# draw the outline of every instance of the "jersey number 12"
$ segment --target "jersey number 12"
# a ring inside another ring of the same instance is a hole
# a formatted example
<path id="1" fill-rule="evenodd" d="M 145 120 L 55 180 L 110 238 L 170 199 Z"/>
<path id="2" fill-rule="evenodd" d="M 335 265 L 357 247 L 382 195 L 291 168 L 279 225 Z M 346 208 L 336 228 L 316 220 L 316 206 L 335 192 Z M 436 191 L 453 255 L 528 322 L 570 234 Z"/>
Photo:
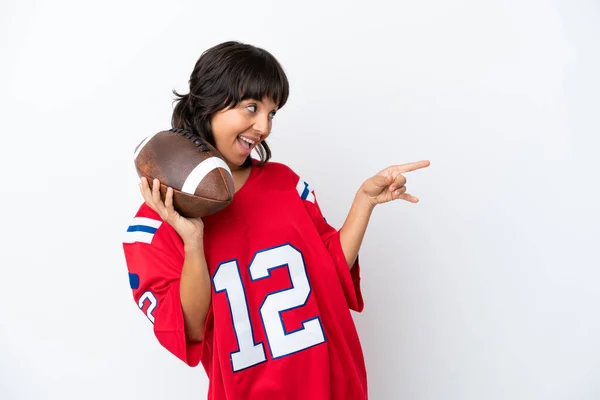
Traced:
<path id="1" fill-rule="evenodd" d="M 281 313 L 305 305 L 312 290 L 308 279 L 302 254 L 290 244 L 280 246 L 257 252 L 249 266 L 250 278 L 254 281 L 269 278 L 271 269 L 287 266 L 293 287 L 267 295 L 260 308 L 260 313 L 269 346 L 274 359 L 295 353 L 324 342 L 324 333 L 318 317 L 303 321 L 302 328 L 287 333 L 282 321 Z M 228 299 L 235 333 L 239 350 L 231 353 L 232 369 L 236 372 L 266 361 L 266 354 L 262 343 L 255 343 L 246 296 L 236 260 L 222 263 L 218 266 L 213 278 L 214 288 L 217 293 L 225 291 Z"/>

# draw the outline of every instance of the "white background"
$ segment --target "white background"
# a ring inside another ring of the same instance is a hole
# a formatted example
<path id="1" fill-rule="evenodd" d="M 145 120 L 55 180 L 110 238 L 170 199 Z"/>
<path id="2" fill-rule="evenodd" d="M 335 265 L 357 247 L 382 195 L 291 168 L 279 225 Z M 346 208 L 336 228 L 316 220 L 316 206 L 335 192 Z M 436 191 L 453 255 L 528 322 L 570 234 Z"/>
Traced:
<path id="1" fill-rule="evenodd" d="M 280 60 L 291 81 L 291 98 L 277 117 L 270 142 L 276 160 L 289 164 L 315 188 L 327 220 L 339 228 L 361 182 L 387 165 L 429 158 L 431 167 L 407 175 L 409 192 L 421 198 L 421 203 L 394 202 L 376 208 L 361 252 L 365 311 L 354 315 L 364 347 L 372 399 L 448 400 L 584 400 L 600 399 L 600 189 L 598 153 L 600 149 L 600 3 L 596 0 L 328 1 L 105 1 L 101 2 L 4 0 L 0 3 L 1 61 L 0 66 L 1 269 L 0 282 L 0 399 L 203 399 L 208 384 L 202 367 L 191 369 L 158 345 L 148 321 L 132 300 L 121 245 L 122 234 L 141 201 L 131 155 L 138 142 L 150 133 L 170 127 L 173 88 L 187 94 L 187 81 L 200 52 L 230 38 L 266 48 Z"/>

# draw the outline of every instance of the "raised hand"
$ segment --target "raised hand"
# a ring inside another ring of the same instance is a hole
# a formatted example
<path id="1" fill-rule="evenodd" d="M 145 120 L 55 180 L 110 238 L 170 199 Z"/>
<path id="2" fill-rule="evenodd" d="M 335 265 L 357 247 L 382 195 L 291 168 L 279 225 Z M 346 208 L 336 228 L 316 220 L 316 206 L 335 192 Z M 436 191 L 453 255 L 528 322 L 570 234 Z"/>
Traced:
<path id="1" fill-rule="evenodd" d="M 402 174 L 427 167 L 431 164 L 427 159 L 421 161 L 387 167 L 374 176 L 365 181 L 361 186 L 360 191 L 369 201 L 372 206 L 388 202 L 394 200 L 400 199 L 408 201 L 412 203 L 417 203 L 420 199 L 406 192 L 407 189 L 405 185 L 407 180 Z"/>
<path id="2" fill-rule="evenodd" d="M 167 190 L 164 202 L 161 198 L 160 189 L 160 183 L 158 179 L 153 180 L 152 188 L 150 188 L 146 178 L 142 176 L 140 184 L 140 190 L 146 204 L 151 208 L 158 213 L 161 218 L 167 223 L 172 226 L 182 239 L 186 247 L 201 247 L 203 244 L 203 230 L 204 226 L 201 218 L 186 218 L 180 215 L 173 207 L 173 190 L 170 186 Z"/>

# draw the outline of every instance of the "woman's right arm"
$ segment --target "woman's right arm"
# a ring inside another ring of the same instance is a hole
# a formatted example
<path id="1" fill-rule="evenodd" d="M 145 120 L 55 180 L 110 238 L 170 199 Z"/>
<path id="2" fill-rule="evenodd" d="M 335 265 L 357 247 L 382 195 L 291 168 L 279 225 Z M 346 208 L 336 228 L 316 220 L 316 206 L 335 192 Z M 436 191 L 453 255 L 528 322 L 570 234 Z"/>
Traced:
<path id="1" fill-rule="evenodd" d="M 203 340 L 204 327 L 211 300 L 211 284 L 203 246 L 203 230 L 204 226 L 201 218 L 185 218 L 175 211 L 173 205 L 173 189 L 168 187 L 164 203 L 161 198 L 159 189 L 161 184 L 156 178 L 153 182 L 151 189 L 146 179 L 142 177 L 140 185 L 141 192 L 147 205 L 159 214 L 164 221 L 173 227 L 183 241 L 185 256 L 180 281 L 180 298 L 184 319 L 186 339 L 190 341 L 199 341 Z"/>
<path id="2" fill-rule="evenodd" d="M 185 253 L 185 259 L 182 271 L 180 283 L 180 295 L 182 308 L 184 317 L 186 338 L 190 341 L 201 341 L 203 337 L 204 327 L 211 300 L 211 287 L 210 278 L 202 244 L 198 246 L 190 245 L 184 245 Z"/>

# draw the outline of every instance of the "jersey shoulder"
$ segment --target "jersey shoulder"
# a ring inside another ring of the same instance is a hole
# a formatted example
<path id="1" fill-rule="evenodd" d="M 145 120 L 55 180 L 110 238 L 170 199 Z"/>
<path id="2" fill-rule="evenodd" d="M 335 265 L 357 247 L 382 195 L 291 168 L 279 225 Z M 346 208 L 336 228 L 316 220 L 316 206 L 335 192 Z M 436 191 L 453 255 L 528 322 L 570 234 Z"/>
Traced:
<path id="1" fill-rule="evenodd" d="M 275 178 L 281 182 L 284 182 L 291 187 L 295 188 L 298 194 L 302 200 L 306 200 L 314 203 L 315 199 L 313 189 L 306 180 L 290 167 L 288 165 L 278 162 L 269 161 L 263 168 L 265 168 L 265 173 L 267 173 L 271 179 Z"/>
<path id="2" fill-rule="evenodd" d="M 170 225 L 163 221 L 157 212 L 153 210 L 147 205 L 144 202 L 139 208 L 134 217 L 128 223 L 123 241 L 124 246 L 135 245 L 159 247 L 178 247 L 179 237 L 175 231 Z"/>
<path id="3" fill-rule="evenodd" d="M 143 204 L 129 223 L 124 234 L 123 247 L 126 264 L 129 271 L 130 284 L 133 290 L 140 290 L 147 287 L 151 283 L 163 282 L 158 285 L 163 286 L 169 282 L 179 277 L 184 260 L 183 242 L 172 227 L 161 219 L 159 215 L 148 206 Z"/>
<path id="4" fill-rule="evenodd" d="M 287 165 L 280 162 L 268 161 L 264 166 L 260 167 L 263 174 L 267 174 L 270 177 L 276 177 L 281 179 L 285 179 L 291 183 L 295 183 L 298 179 L 298 175 Z"/>

